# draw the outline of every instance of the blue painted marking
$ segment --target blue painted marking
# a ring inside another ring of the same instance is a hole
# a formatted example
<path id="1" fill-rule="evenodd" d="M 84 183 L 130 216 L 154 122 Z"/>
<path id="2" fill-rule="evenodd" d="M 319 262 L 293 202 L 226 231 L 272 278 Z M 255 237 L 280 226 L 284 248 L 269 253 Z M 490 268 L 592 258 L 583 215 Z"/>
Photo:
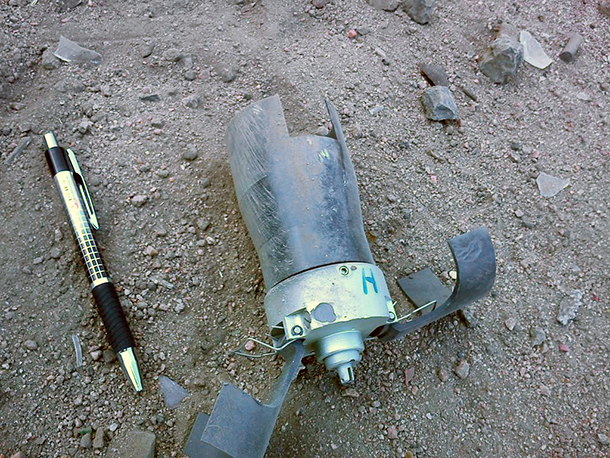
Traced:
<path id="1" fill-rule="evenodd" d="M 374 276 L 372 269 L 369 269 L 370 273 L 370 276 L 366 276 L 365 270 L 363 267 L 362 271 L 363 291 L 365 295 L 368 294 L 368 288 L 367 283 L 372 283 L 373 287 L 375 293 L 378 293 L 378 289 L 375 277 Z"/>

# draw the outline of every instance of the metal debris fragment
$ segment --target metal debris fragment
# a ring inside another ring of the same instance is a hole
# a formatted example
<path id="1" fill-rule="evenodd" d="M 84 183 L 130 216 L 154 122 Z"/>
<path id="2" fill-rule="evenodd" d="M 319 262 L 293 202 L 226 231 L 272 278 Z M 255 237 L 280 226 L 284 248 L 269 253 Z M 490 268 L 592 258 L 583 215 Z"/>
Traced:
<path id="1" fill-rule="evenodd" d="M 524 52 L 523 59 L 531 65 L 540 69 L 544 69 L 552 63 L 552 59 L 545 53 L 540 44 L 528 31 L 520 31 L 520 42 L 523 46 Z"/>
<path id="2" fill-rule="evenodd" d="M 546 197 L 552 197 L 556 195 L 570 184 L 569 180 L 556 177 L 547 174 L 542 171 L 536 180 L 541 196 Z"/>

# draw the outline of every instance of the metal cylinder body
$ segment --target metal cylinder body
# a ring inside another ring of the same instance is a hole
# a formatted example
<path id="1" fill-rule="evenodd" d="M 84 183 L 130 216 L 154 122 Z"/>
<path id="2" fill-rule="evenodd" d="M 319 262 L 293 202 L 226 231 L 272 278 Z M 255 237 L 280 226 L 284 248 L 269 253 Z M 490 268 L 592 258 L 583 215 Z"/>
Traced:
<path id="1" fill-rule="evenodd" d="M 306 347 L 331 369 L 348 378 L 348 366 L 356 363 L 363 348 L 363 342 L 374 329 L 393 319 L 391 302 L 383 276 L 374 264 L 364 231 L 356 178 L 333 106 L 328 105 L 337 139 L 318 136 L 289 137 L 279 97 L 275 96 L 260 101 L 239 113 L 230 123 L 226 137 L 232 173 L 240 209 L 258 254 L 268 292 L 265 303 L 268 320 L 275 342 L 293 339 L 304 339 Z M 316 313 L 322 317 L 336 316 L 331 320 L 317 320 Z M 330 338 L 334 333 L 342 333 L 340 337 Z M 301 334 L 291 332 L 300 328 Z"/>

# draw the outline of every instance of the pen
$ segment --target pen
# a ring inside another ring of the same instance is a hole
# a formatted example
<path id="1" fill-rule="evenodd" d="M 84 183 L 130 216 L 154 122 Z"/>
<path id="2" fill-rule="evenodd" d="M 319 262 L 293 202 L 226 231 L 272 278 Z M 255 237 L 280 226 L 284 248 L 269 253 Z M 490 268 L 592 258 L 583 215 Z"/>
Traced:
<path id="1" fill-rule="evenodd" d="M 114 286 L 110 279 L 93 236 L 92 229 L 100 229 L 88 188 L 74 152 L 69 148 L 65 149 L 59 146 L 53 132 L 48 132 L 43 136 L 46 148 L 45 157 L 65 208 L 88 273 L 92 291 L 98 311 L 101 316 L 113 350 L 116 354 L 127 377 L 136 392 L 142 391 L 143 386 L 137 359 L 134 351 L 135 342 Z"/>

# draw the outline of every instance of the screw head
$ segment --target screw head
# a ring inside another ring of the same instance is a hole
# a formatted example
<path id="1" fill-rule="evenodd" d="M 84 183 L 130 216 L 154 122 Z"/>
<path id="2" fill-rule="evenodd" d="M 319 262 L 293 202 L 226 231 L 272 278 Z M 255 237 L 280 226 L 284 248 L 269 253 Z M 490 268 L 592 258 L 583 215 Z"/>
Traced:
<path id="1" fill-rule="evenodd" d="M 345 266 L 341 266 L 339 269 L 340 274 L 344 276 L 348 275 L 350 272 L 350 271 L 349 267 Z"/>
<path id="2" fill-rule="evenodd" d="M 297 325 L 296 325 L 292 327 L 291 332 L 294 335 L 299 336 L 303 334 L 303 329 L 301 326 Z"/>

